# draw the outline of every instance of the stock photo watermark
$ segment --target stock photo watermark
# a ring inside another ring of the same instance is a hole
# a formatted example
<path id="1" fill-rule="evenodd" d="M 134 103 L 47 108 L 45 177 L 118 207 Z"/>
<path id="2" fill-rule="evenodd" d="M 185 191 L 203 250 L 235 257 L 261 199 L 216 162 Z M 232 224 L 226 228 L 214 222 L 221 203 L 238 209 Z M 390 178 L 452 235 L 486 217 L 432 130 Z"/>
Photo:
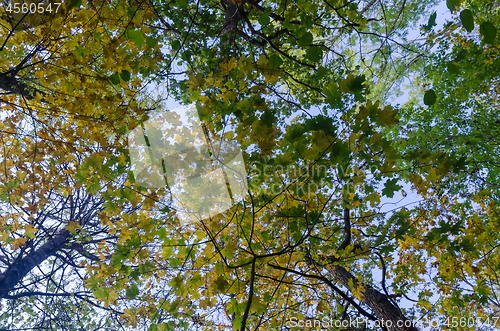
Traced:
<path id="1" fill-rule="evenodd" d="M 162 188 L 168 186 L 172 197 L 171 207 L 175 210 L 182 224 L 190 224 L 222 213 L 230 209 L 235 204 L 244 200 L 248 193 L 276 195 L 291 193 L 296 196 L 303 196 L 330 189 L 326 182 L 332 183 L 332 178 L 342 179 L 335 182 L 344 182 L 342 189 L 350 193 L 354 186 L 363 184 L 365 179 L 378 169 L 371 166 L 361 169 L 340 166 L 334 168 L 323 165 L 309 164 L 287 166 L 278 164 L 265 164 L 254 162 L 245 165 L 240 145 L 237 141 L 229 141 L 215 140 L 209 136 L 208 132 L 201 122 L 195 107 L 191 106 L 162 112 L 157 114 L 130 132 L 128 136 L 128 143 L 133 173 L 137 184 L 147 188 Z"/>
<path id="2" fill-rule="evenodd" d="M 449 317 L 445 319 L 431 318 L 425 318 L 417 320 L 410 320 L 412 319 L 394 321 L 381 319 L 377 320 L 372 320 L 365 317 L 359 317 L 351 319 L 334 319 L 326 316 L 320 319 L 300 319 L 293 317 L 286 321 L 286 327 L 292 328 L 320 328 L 326 330 L 331 330 L 356 329 L 367 328 L 371 329 L 378 328 L 387 328 L 391 329 L 395 327 L 400 328 L 409 328 L 413 327 L 420 329 L 431 327 L 441 327 L 443 326 L 456 328 L 460 327 L 464 328 L 467 327 L 471 328 L 475 326 L 480 327 L 498 327 L 500 317 L 482 319 L 470 317 Z"/>
<path id="3" fill-rule="evenodd" d="M 172 198 L 172 205 L 182 224 L 193 223 L 223 213 L 238 202 L 244 199 L 248 191 L 247 182 L 247 177 L 240 145 L 236 141 L 226 142 L 210 140 L 206 131 L 199 119 L 197 111 L 194 107 L 183 107 L 158 114 L 133 130 L 128 137 L 128 143 L 133 172 L 137 183 L 141 186 L 151 188 L 161 188 L 168 185 Z"/>

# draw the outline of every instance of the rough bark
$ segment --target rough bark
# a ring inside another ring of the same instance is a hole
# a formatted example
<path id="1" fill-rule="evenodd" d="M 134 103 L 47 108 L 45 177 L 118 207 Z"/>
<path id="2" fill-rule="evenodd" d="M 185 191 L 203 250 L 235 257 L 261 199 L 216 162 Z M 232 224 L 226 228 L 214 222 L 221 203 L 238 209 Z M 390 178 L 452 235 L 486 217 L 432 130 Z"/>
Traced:
<path id="1" fill-rule="evenodd" d="M 417 327 L 411 326 L 411 320 L 409 320 L 401 313 L 400 309 L 392 304 L 386 296 L 368 285 L 363 284 L 364 290 L 361 300 L 371 308 L 380 321 L 384 323 L 389 330 L 394 331 L 418 331 Z M 359 281 L 343 267 L 336 265 L 331 268 L 331 271 L 335 280 L 350 290 L 349 282 L 351 279 L 354 289 L 357 289 L 359 285 Z"/>
<path id="2" fill-rule="evenodd" d="M 67 230 L 61 230 L 39 248 L 30 252 L 29 254 L 24 257 L 13 262 L 13 264 L 5 271 L 0 276 L 0 298 L 8 298 L 9 294 L 22 279 L 34 268 L 39 265 L 49 257 L 62 248 L 64 243 L 69 239 L 71 233 Z"/>

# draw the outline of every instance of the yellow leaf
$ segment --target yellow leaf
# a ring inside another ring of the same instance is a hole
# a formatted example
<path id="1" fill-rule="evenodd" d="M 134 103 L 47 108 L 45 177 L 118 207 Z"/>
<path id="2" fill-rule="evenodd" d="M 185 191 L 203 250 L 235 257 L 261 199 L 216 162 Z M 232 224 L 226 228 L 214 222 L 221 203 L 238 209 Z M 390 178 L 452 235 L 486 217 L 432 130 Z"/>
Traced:
<path id="1" fill-rule="evenodd" d="M 111 289 L 108 293 L 108 296 L 105 302 L 105 306 L 106 308 L 108 307 L 110 303 L 114 303 L 119 296 L 119 295 L 116 291 L 112 290 Z"/>
<path id="2" fill-rule="evenodd" d="M 20 248 L 18 247 L 25 246 L 25 241 L 26 243 L 27 239 L 23 237 L 16 239 L 12 241 L 12 247 L 15 251 L 16 250 Z"/>
<path id="3" fill-rule="evenodd" d="M 365 198 L 369 201 L 372 207 L 379 203 L 380 203 L 380 196 L 378 192 L 374 192 L 372 193 Z"/>
<path id="4" fill-rule="evenodd" d="M 29 224 L 24 228 L 25 232 L 25 236 L 30 239 L 34 239 L 35 237 L 35 233 L 39 230 L 35 228 L 34 229 L 33 225 Z"/>
<path id="5" fill-rule="evenodd" d="M 197 74 L 191 73 L 188 75 L 190 80 L 185 84 L 189 85 L 189 90 L 192 92 L 196 90 L 205 84 L 205 81 L 202 75 L 201 74 Z"/>
<path id="6" fill-rule="evenodd" d="M 126 163 L 126 156 L 124 154 L 120 154 L 118 158 L 119 163 L 122 165 L 126 165 L 127 161 Z"/>
<path id="7" fill-rule="evenodd" d="M 71 221 L 66 225 L 66 229 L 72 234 L 76 233 L 76 230 L 80 228 L 82 226 L 80 226 L 78 221 Z"/>
<path id="8" fill-rule="evenodd" d="M 437 174 L 436 168 L 432 168 L 429 172 L 429 173 L 426 177 L 427 180 L 434 183 L 441 177 Z"/>
<path id="9" fill-rule="evenodd" d="M 257 60 L 257 65 L 259 69 L 267 69 L 269 66 L 269 61 L 264 54 L 261 54 L 258 61 Z"/>
<path id="10" fill-rule="evenodd" d="M 222 78 L 214 76 L 213 73 L 206 79 L 206 82 L 207 86 L 211 86 L 219 88 L 222 87 Z M 210 100 L 209 98 L 206 99 Z"/>
<path id="11" fill-rule="evenodd" d="M 220 65 L 222 73 L 222 74 L 226 75 L 230 73 L 230 71 L 236 67 L 237 65 L 236 59 L 233 57 L 228 61 L 226 60 L 221 64 Z"/>
<path id="12" fill-rule="evenodd" d="M 151 221 L 151 219 L 143 215 L 142 214 L 139 218 L 138 228 L 143 230 L 148 231 L 154 228 L 154 224 Z"/>

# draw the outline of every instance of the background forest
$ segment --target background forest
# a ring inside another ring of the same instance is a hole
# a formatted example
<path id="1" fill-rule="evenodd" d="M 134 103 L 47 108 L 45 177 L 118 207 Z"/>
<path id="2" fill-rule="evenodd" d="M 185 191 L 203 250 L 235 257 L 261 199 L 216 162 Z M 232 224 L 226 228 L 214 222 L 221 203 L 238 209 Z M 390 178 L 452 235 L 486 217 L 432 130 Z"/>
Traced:
<path id="1" fill-rule="evenodd" d="M 53 0 L 3 0 L 0 4 L 0 330 L 8 330 L 422 330 L 498 330 L 500 326 L 500 270 L 499 39 L 499 2 L 480 0 L 414 1 L 350 0 L 74 0 L 58 3 Z M 180 221 L 169 186 L 154 188 L 139 185 L 133 171 L 127 135 L 160 113 L 171 111 L 172 100 L 186 107 L 195 107 L 209 142 L 238 142 L 247 171 L 247 195 L 223 213 L 189 224 Z"/>

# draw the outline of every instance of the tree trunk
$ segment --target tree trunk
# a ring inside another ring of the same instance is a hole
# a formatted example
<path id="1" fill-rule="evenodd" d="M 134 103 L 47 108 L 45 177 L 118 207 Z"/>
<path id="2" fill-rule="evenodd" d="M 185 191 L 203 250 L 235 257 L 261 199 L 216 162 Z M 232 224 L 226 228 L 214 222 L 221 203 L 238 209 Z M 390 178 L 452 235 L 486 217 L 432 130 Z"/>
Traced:
<path id="1" fill-rule="evenodd" d="M 416 327 L 412 326 L 412 321 L 407 319 L 401 312 L 399 308 L 394 306 L 385 295 L 376 290 L 369 285 L 363 284 L 364 290 L 362 294 L 361 300 L 371 308 L 379 319 L 381 323 L 384 323 L 388 330 L 395 331 L 419 331 Z M 337 265 L 331 268 L 334 279 L 348 289 L 358 289 L 359 283 L 357 279 L 343 267 Z M 350 280 L 352 281 L 352 286 L 348 285 Z"/>
<path id="2" fill-rule="evenodd" d="M 22 279 L 34 268 L 39 265 L 50 256 L 57 252 L 68 239 L 71 233 L 67 230 L 61 230 L 38 249 L 31 251 L 28 255 L 16 261 L 5 271 L 0 276 L 0 298 L 8 298 L 9 294 Z"/>

